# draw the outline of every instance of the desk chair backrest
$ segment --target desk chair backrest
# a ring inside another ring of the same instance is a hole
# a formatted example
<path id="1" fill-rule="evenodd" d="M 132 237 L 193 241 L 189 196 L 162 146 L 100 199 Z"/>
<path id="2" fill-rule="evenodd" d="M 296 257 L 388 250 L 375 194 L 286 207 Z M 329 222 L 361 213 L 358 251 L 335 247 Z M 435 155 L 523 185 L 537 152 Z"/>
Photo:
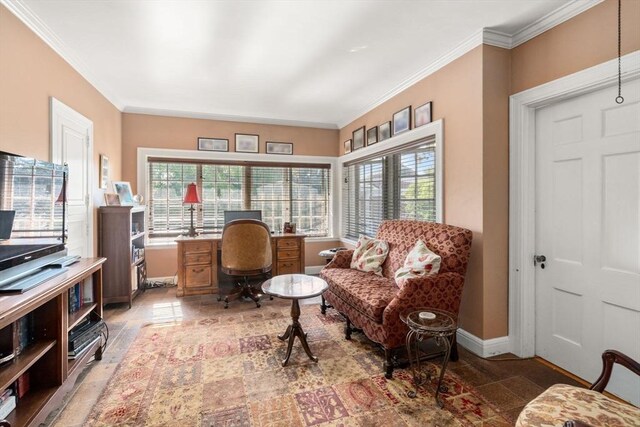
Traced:
<path id="1" fill-rule="evenodd" d="M 263 222 L 252 219 L 239 219 L 227 223 L 223 229 L 222 242 L 221 269 L 224 274 L 238 276 L 249 276 L 265 273 L 271 271 L 272 261 L 271 234 L 268 225 Z"/>

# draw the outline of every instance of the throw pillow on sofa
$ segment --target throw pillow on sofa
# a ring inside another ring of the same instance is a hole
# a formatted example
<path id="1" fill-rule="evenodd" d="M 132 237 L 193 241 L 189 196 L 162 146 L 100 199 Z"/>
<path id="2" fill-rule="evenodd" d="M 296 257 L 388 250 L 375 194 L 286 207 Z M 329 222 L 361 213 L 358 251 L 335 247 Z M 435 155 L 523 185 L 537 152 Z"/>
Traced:
<path id="1" fill-rule="evenodd" d="M 378 275 L 382 275 L 382 266 L 389 252 L 389 247 L 386 242 L 361 235 L 354 250 L 350 266 L 351 268 L 366 272 L 373 272 Z"/>
<path id="2" fill-rule="evenodd" d="M 439 270 L 441 261 L 441 257 L 430 250 L 422 240 L 418 240 L 411 251 L 408 253 L 403 266 L 396 271 L 395 276 L 396 284 L 400 287 L 404 286 L 404 280 L 414 277 L 419 277 L 428 275 L 437 274 Z"/>

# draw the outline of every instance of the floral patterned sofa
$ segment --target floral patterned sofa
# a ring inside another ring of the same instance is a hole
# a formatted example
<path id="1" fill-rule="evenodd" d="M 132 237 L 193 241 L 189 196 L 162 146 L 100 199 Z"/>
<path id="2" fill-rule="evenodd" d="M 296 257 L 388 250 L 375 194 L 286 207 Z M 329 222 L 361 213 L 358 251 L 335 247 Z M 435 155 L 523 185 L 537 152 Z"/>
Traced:
<path id="1" fill-rule="evenodd" d="M 404 346 L 407 330 L 399 315 L 421 307 L 430 307 L 445 310 L 457 317 L 462 293 L 472 240 L 472 231 L 463 228 L 436 223 L 408 220 L 389 220 L 382 223 L 375 237 L 388 243 L 390 252 L 382 266 L 382 276 L 349 268 L 353 250 L 338 251 L 332 261 L 323 268 L 319 275 L 328 283 L 329 288 L 323 295 L 324 299 L 347 318 L 346 339 L 350 339 L 353 325 L 362 330 L 369 339 L 382 345 L 385 351 L 384 369 L 387 378 L 391 378 L 393 370 L 393 350 Z M 423 240 L 429 249 L 441 256 L 440 271 L 435 275 L 407 279 L 402 289 L 397 286 L 393 275 L 403 264 L 408 253 L 419 239 Z M 452 360 L 457 359 L 457 347 L 454 339 L 452 353 Z M 325 313 L 326 307 L 323 299 L 322 312 Z"/>
<path id="2" fill-rule="evenodd" d="M 566 427 L 631 426 L 640 426 L 640 409 L 610 398 L 602 394 L 610 378 L 614 363 L 618 363 L 640 376 L 640 364 L 629 357 L 615 350 L 607 350 L 602 354 L 603 366 L 601 375 L 588 390 L 578 387 L 562 384 L 557 384 L 550 387 L 524 407 L 516 422 L 516 427 L 543 427 L 562 426 Z"/>

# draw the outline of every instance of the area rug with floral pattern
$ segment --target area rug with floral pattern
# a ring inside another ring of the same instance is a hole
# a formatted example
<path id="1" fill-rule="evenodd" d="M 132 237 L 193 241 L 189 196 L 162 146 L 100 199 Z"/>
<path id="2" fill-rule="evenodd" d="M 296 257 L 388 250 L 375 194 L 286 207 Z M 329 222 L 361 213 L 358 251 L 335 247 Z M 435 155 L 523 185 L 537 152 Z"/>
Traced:
<path id="1" fill-rule="evenodd" d="M 447 372 L 444 378 L 448 391 L 442 394 L 445 408 L 439 409 L 434 398 L 435 378 L 412 399 L 406 393 L 414 388 L 410 370 L 396 369 L 391 380 L 386 379 L 382 372 L 383 353 L 361 334 L 354 334 L 351 341 L 344 340 L 344 319 L 332 309 L 322 316 L 317 305 L 303 306 L 300 321 L 307 334 L 311 350 L 320 360 L 316 363 L 310 360 L 296 339 L 288 366 L 281 367 L 287 345 L 277 338 L 291 322 L 287 305 L 265 303 L 262 308 L 238 313 L 219 311 L 209 317 L 167 325 L 150 325 L 143 327 L 112 377 L 85 424 L 93 426 L 369 426 L 459 426 L 482 425 L 493 426 L 512 425 L 498 411 L 455 374 Z M 434 374 L 439 373 L 439 362 L 427 364 Z"/>

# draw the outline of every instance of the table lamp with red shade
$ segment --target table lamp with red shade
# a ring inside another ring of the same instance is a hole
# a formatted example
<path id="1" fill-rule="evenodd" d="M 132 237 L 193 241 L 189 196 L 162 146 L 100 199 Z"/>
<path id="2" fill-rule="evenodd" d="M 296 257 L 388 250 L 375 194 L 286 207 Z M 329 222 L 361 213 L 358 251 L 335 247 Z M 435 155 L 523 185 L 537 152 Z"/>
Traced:
<path id="1" fill-rule="evenodd" d="M 183 202 L 185 204 L 191 204 L 191 207 L 189 208 L 191 221 L 188 233 L 188 237 L 194 237 L 198 235 L 195 228 L 194 223 L 193 214 L 195 209 L 193 204 L 198 204 L 202 202 L 197 187 L 195 183 L 188 184 Z"/>

